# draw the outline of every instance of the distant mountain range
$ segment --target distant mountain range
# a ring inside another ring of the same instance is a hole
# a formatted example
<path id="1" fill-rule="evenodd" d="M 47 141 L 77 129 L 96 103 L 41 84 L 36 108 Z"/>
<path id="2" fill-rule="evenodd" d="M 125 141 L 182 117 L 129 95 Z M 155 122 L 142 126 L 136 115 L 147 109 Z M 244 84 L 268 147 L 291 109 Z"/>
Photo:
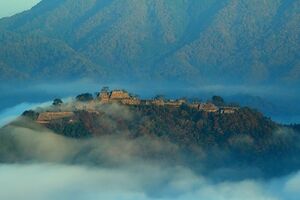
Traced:
<path id="1" fill-rule="evenodd" d="M 170 80 L 182 81 L 248 83 L 281 83 L 300 84 L 300 0 L 269 0 L 263 1 L 231 0 L 121 0 L 43 0 L 30 10 L 14 16 L 0 20 L 0 80 L 57 79 L 90 77 L 105 80 Z"/>

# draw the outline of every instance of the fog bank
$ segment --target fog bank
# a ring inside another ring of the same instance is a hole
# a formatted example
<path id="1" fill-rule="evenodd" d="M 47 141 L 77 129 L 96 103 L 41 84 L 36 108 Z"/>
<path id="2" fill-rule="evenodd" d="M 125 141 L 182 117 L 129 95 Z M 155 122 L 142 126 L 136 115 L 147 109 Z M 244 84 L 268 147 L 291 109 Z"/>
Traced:
<path id="1" fill-rule="evenodd" d="M 162 139 L 158 140 L 154 138 L 142 137 L 129 140 L 121 130 L 118 135 L 78 140 L 60 136 L 43 127 L 20 118 L 19 121 L 8 126 L 0 131 L 0 156 L 1 160 L 0 169 L 0 184 L 1 190 L 0 199 L 15 199 L 50 200 L 54 199 L 63 200 L 67 199 L 84 200 L 94 199 L 119 200 L 192 200 L 196 199 L 215 200 L 238 200 L 242 199 L 249 200 L 297 200 L 300 194 L 299 190 L 300 184 L 300 171 L 286 176 L 272 179 L 263 179 L 256 176 L 249 178 L 243 174 L 251 172 L 244 168 L 244 172 L 222 166 L 210 175 L 201 170 L 197 171 L 185 164 L 169 158 L 179 158 L 180 154 L 176 145 Z M 226 178 L 219 179 L 215 176 L 230 173 L 240 177 L 236 179 Z M 284 130 L 276 133 L 276 137 L 289 137 Z M 121 113 L 118 108 L 113 107 L 104 112 Z M 252 142 L 245 138 L 236 138 L 237 142 Z M 124 118 L 129 116 L 123 112 Z M 150 158 L 146 155 L 155 155 Z M 198 164 L 201 166 L 201 159 Z"/>
<path id="2" fill-rule="evenodd" d="M 79 200 L 100 199 L 113 200 L 117 199 L 144 200 L 153 200 L 157 199 L 170 200 L 192 200 L 196 199 L 215 200 L 238 200 L 242 199 L 247 200 L 297 200 L 300 194 L 299 190 L 300 184 L 300 172 L 290 176 L 265 182 L 258 180 L 246 180 L 235 182 L 229 182 L 214 183 L 202 176 L 197 175 L 185 168 L 175 167 L 164 168 L 157 166 L 141 165 L 137 165 L 129 167 L 120 166 L 119 168 L 89 168 L 82 166 L 59 165 L 47 164 L 31 164 L 29 165 L 0 165 L 0 186 L 1 188 L 0 199 L 15 199 L 48 200 L 56 199 L 60 200 L 71 199 Z"/>
<path id="3" fill-rule="evenodd" d="M 141 98 L 151 98 L 158 94 L 164 95 L 168 98 L 178 98 L 180 97 L 195 98 L 205 101 L 215 95 L 221 95 L 228 102 L 238 103 L 242 106 L 248 106 L 257 109 L 278 122 L 287 124 L 292 123 L 300 123 L 300 107 L 297 105 L 300 100 L 300 96 L 298 92 L 298 88 L 291 88 L 287 89 L 279 86 L 259 86 L 255 85 L 251 86 L 241 85 L 210 85 L 196 84 L 190 85 L 167 82 L 160 82 L 156 84 L 139 83 L 127 82 L 122 84 L 117 83 L 98 82 L 86 79 L 85 80 L 58 82 L 52 82 L 23 85 L 21 86 L 17 84 L 5 85 L 0 85 L 0 112 L 2 121 L 8 121 L 4 119 L 8 109 L 14 110 L 20 108 L 19 114 L 23 112 L 22 108 L 23 104 L 37 104 L 50 101 L 56 98 L 74 97 L 81 93 L 89 92 L 93 94 L 100 91 L 103 86 L 108 86 L 112 89 L 125 89 L 132 93 L 138 94 Z"/>

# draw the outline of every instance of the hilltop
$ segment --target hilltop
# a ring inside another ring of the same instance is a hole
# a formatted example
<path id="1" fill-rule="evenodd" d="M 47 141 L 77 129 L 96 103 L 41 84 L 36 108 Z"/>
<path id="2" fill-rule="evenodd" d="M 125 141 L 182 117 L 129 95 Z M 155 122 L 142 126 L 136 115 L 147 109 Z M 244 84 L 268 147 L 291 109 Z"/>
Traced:
<path id="1" fill-rule="evenodd" d="M 255 168 L 266 177 L 271 177 L 288 173 L 300 166 L 300 161 L 297 156 L 300 151 L 298 144 L 299 138 L 298 126 L 283 126 L 274 122 L 251 108 L 234 106 L 223 101 L 221 97 L 215 96 L 210 102 L 199 102 L 184 100 L 171 100 L 158 96 L 148 100 L 139 98 L 123 90 L 116 90 L 110 91 L 106 87 L 95 97 L 88 93 L 78 95 L 74 101 L 64 103 L 59 99 L 55 99 L 52 106 L 24 112 L 23 116 L 36 124 L 50 130 L 59 135 L 84 141 L 113 135 L 116 141 L 124 137 L 134 141 L 141 140 L 166 142 L 175 145 L 175 149 L 158 149 L 151 153 L 147 151 L 139 152 L 140 156 L 150 159 L 165 159 L 180 164 L 190 165 L 196 170 L 204 168 L 208 173 L 224 166 L 240 169 Z M 20 126 L 20 122 L 17 121 L 8 126 Z M 173 154 L 176 149 L 177 154 Z"/>
<path id="2" fill-rule="evenodd" d="M 299 53 L 300 48 L 299 27 L 299 10 L 300 4 L 298 0 L 260 1 L 234 0 L 213 0 L 209 1 L 203 0 L 155 0 L 151 1 L 145 0 L 102 1 L 98 0 L 43 0 L 31 10 L 0 20 L 0 71 L 5 72 L 0 74 L 0 80 L 4 80 L 8 77 L 23 80 L 33 80 L 77 78 L 86 77 L 104 80 L 124 81 L 141 80 L 145 81 L 166 80 L 172 80 L 188 82 L 199 82 L 240 83 L 244 84 L 255 83 L 284 83 L 299 84 Z"/>
<path id="3" fill-rule="evenodd" d="M 96 93 L 95 99 L 92 94 L 88 93 L 84 93 L 77 96 L 75 102 L 70 102 L 65 105 L 61 99 L 55 99 L 52 106 L 49 111 L 45 110 L 41 110 L 39 113 L 35 113 L 35 111 L 25 111 L 24 114 L 25 116 L 29 116 L 33 119 L 42 124 L 47 124 L 59 119 L 74 117 L 74 113 L 78 111 L 84 111 L 99 114 L 98 109 L 99 106 L 112 105 L 116 104 L 121 105 L 139 108 L 142 107 L 158 107 L 176 109 L 176 108 L 185 107 L 192 109 L 198 112 L 220 114 L 220 115 L 233 114 L 239 111 L 239 106 L 231 104 L 226 104 L 223 98 L 219 96 L 214 96 L 211 101 L 203 102 L 196 100 L 189 100 L 185 98 L 175 99 L 167 99 L 162 95 L 158 95 L 151 99 L 140 99 L 138 95 L 132 94 L 125 90 L 117 89 L 110 91 L 108 87 L 104 87 L 99 93 Z"/>

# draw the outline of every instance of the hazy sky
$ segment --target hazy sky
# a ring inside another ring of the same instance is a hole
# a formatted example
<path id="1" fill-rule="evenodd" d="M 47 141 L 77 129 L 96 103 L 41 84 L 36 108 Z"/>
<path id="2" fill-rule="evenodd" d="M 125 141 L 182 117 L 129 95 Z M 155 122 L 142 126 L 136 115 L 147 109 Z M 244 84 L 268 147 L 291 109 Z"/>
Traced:
<path id="1" fill-rule="evenodd" d="M 0 17 L 10 16 L 19 12 L 29 9 L 39 2 L 41 0 L 0 0 Z"/>

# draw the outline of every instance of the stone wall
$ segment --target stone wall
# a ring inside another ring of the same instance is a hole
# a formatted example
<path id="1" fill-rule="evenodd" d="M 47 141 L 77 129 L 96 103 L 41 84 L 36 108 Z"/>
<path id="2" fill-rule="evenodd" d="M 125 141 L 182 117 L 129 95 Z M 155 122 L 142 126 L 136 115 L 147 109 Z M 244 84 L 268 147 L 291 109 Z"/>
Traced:
<path id="1" fill-rule="evenodd" d="M 122 104 L 129 105 L 140 105 L 141 103 L 142 102 L 138 99 L 129 98 L 127 99 L 122 99 L 121 102 Z"/>
<path id="2" fill-rule="evenodd" d="M 152 104 L 159 106 L 164 106 L 165 105 L 165 101 L 160 99 L 156 99 L 152 101 Z"/>
<path id="3" fill-rule="evenodd" d="M 38 117 L 37 122 L 43 124 L 48 123 L 53 120 L 61 119 L 73 116 L 75 114 L 72 112 L 43 112 L 45 113 L 40 113 Z"/>
<path id="4" fill-rule="evenodd" d="M 184 102 L 176 101 L 169 101 L 165 102 L 166 107 L 167 106 L 176 107 L 180 107 L 183 103 Z"/>
<path id="5" fill-rule="evenodd" d="M 107 92 L 103 92 L 101 93 L 100 93 L 99 97 L 101 102 L 104 103 L 108 103 L 110 98 L 110 94 Z"/>
<path id="6" fill-rule="evenodd" d="M 219 111 L 219 108 L 213 104 L 211 103 L 202 103 L 204 104 L 200 104 L 199 109 L 200 110 L 205 111 L 203 112 L 207 112 L 214 113 Z"/>
<path id="7" fill-rule="evenodd" d="M 220 109 L 220 113 L 223 114 L 231 114 L 235 113 L 238 109 L 237 107 L 221 107 Z"/>
<path id="8" fill-rule="evenodd" d="M 130 98 L 129 94 L 127 92 L 123 91 L 112 91 L 110 97 L 111 100 L 120 99 L 126 99 Z"/>
<path id="9" fill-rule="evenodd" d="M 137 98 L 133 97 L 130 96 L 129 93 L 124 90 L 114 90 L 110 92 L 108 91 L 102 91 L 99 96 L 100 102 L 105 103 L 120 103 L 126 105 L 150 105 L 163 106 L 180 107 L 181 105 L 186 104 L 190 107 L 198 110 L 201 111 L 212 113 L 214 113 L 218 112 L 222 114 L 232 114 L 234 113 L 239 109 L 235 107 L 218 107 L 212 103 L 202 103 L 200 102 L 188 103 L 186 99 L 170 100 L 159 99 L 147 100 L 141 100 Z"/>

